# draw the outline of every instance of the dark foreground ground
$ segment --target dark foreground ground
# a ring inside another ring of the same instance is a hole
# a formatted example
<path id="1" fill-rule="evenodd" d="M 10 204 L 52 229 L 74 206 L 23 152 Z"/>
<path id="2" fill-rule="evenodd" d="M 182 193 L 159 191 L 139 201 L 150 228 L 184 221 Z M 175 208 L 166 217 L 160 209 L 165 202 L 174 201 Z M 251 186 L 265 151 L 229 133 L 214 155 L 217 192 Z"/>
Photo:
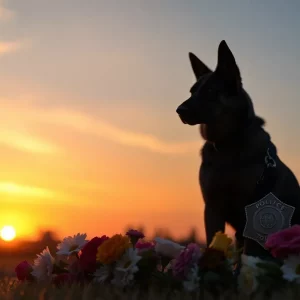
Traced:
<path id="1" fill-rule="evenodd" d="M 159 291 L 152 289 L 148 292 L 133 290 L 135 291 L 124 291 L 105 286 L 97 285 L 88 285 L 84 287 L 75 286 L 60 288 L 56 288 L 52 286 L 40 286 L 36 285 L 30 286 L 18 285 L 12 286 L 14 285 L 13 281 L 6 278 L 0 279 L 0 300 L 7 300 L 26 299 L 31 300 L 50 300 L 61 299 L 65 300 L 70 299 L 79 300 L 126 300 L 133 300 L 137 299 L 148 300 L 189 300 L 196 299 L 215 300 L 219 299 L 230 300 L 242 300 L 246 299 L 257 300 L 266 299 L 281 300 L 300 299 L 300 290 L 286 290 L 281 293 L 275 293 L 272 295 L 266 295 L 260 294 L 253 297 L 247 297 L 241 294 L 239 295 L 231 291 L 225 292 L 219 296 L 214 296 L 208 293 L 202 291 L 192 294 L 174 292 L 166 290 L 164 291 Z"/>

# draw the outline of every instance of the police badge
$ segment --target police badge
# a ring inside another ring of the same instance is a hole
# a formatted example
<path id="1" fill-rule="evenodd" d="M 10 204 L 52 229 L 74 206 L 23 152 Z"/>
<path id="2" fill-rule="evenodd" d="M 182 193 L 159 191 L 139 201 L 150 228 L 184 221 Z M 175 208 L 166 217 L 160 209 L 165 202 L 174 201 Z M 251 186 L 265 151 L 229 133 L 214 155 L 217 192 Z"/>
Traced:
<path id="1" fill-rule="evenodd" d="M 246 223 L 243 234 L 244 237 L 251 239 L 257 242 L 264 248 L 265 243 L 269 235 L 277 232 L 281 230 L 286 228 L 291 227 L 291 221 L 293 214 L 295 210 L 295 207 L 286 204 L 279 200 L 273 193 L 269 193 L 263 198 L 254 203 L 250 204 L 245 207 L 246 217 Z"/>

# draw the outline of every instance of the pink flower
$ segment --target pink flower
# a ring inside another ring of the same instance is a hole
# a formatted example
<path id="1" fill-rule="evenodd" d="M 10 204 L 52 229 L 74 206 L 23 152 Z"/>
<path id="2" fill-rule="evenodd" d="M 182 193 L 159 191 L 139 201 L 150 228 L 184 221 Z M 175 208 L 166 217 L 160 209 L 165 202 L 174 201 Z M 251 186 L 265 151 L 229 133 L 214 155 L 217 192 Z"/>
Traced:
<path id="1" fill-rule="evenodd" d="M 126 235 L 130 237 L 134 237 L 140 239 L 144 238 L 145 237 L 143 233 L 137 230 L 131 229 L 128 231 L 127 231 Z"/>
<path id="2" fill-rule="evenodd" d="M 104 235 L 100 238 L 99 237 L 95 237 L 87 243 L 85 245 L 82 249 L 81 252 L 79 259 L 80 265 L 83 271 L 90 273 L 94 273 L 96 270 L 96 256 L 98 247 L 106 240 L 110 238 Z"/>
<path id="3" fill-rule="evenodd" d="M 31 274 L 32 270 L 33 270 L 31 265 L 26 261 L 23 261 L 17 265 L 15 269 L 16 274 L 18 279 L 21 281 L 27 280 L 31 280 L 32 279 L 32 275 Z"/>
<path id="4" fill-rule="evenodd" d="M 194 243 L 190 243 L 187 247 L 186 249 L 182 250 L 178 257 L 175 260 L 173 264 L 172 271 L 173 269 L 173 274 L 176 278 L 184 280 L 187 276 L 191 267 L 198 261 L 201 255 L 201 253 L 200 249 L 198 245 Z"/>
<path id="5" fill-rule="evenodd" d="M 74 280 L 74 276 L 68 273 L 63 273 L 61 274 L 60 274 L 54 277 L 52 281 L 56 286 L 60 286 L 66 284 L 71 284 Z"/>
<path id="6" fill-rule="evenodd" d="M 265 247 L 271 251 L 272 255 L 276 258 L 285 258 L 291 254 L 295 255 L 299 255 L 300 253 L 300 225 L 295 225 L 291 227 L 278 232 L 273 234 L 269 236 L 265 244 Z"/>
<path id="7" fill-rule="evenodd" d="M 146 251 L 154 249 L 155 246 L 153 242 L 144 242 L 138 241 L 135 246 L 135 247 L 138 251 L 139 254 Z"/>

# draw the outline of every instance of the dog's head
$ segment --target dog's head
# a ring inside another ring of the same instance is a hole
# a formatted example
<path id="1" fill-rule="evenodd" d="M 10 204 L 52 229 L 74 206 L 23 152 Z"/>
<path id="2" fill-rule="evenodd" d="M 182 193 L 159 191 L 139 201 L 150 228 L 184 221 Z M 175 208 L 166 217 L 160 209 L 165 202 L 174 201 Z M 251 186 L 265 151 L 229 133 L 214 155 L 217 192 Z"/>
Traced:
<path id="1" fill-rule="evenodd" d="M 198 58 L 190 52 L 189 56 L 192 68 L 197 80 L 190 90 L 191 95 L 189 99 L 183 102 L 176 110 L 183 123 L 190 125 L 200 124 L 201 132 L 203 138 L 209 141 L 216 142 L 222 141 L 239 129 L 245 123 L 255 116 L 251 100 L 243 88 L 240 72 L 233 55 L 225 41 L 221 41 L 218 50 L 218 60 L 216 69 L 212 71 Z"/>

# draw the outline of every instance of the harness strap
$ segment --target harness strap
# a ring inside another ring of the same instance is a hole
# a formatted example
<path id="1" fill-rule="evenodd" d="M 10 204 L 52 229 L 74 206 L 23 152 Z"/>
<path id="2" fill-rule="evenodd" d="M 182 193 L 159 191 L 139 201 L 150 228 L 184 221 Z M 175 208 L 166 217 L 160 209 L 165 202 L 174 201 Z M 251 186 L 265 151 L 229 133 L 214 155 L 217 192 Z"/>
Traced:
<path id="1" fill-rule="evenodd" d="M 256 188 L 254 193 L 253 202 L 255 202 L 262 198 L 272 191 L 276 183 L 277 179 L 277 161 L 276 163 L 277 158 L 276 149 L 274 145 L 270 143 L 269 147 L 267 149 L 266 154 L 264 158 L 264 168 L 262 173 L 257 183 Z M 264 249 L 256 242 L 250 239 L 243 237 L 243 232 L 236 232 L 236 238 L 238 242 L 243 240 L 244 250 L 244 254 L 248 255 L 247 254 L 247 249 L 251 248 L 251 250 L 255 249 L 257 256 L 263 256 L 265 260 L 270 256 L 271 260 L 271 255 L 268 251 Z M 241 261 L 239 261 L 236 266 L 234 273 L 235 277 L 239 275 L 241 266 Z"/>
<path id="2" fill-rule="evenodd" d="M 277 181 L 277 161 L 276 163 L 277 158 L 276 149 L 274 145 L 270 143 L 269 147 L 267 148 L 265 157 L 264 158 L 264 169 L 257 182 L 255 191 L 251 202 L 254 203 L 261 199 L 271 192 L 272 192 Z M 243 237 L 243 232 L 236 232 L 236 240 L 244 240 L 244 244 L 245 248 L 251 243 L 251 248 L 253 243 L 257 243 L 256 242 Z M 257 246 L 261 248 L 261 246 L 257 244 Z"/>

